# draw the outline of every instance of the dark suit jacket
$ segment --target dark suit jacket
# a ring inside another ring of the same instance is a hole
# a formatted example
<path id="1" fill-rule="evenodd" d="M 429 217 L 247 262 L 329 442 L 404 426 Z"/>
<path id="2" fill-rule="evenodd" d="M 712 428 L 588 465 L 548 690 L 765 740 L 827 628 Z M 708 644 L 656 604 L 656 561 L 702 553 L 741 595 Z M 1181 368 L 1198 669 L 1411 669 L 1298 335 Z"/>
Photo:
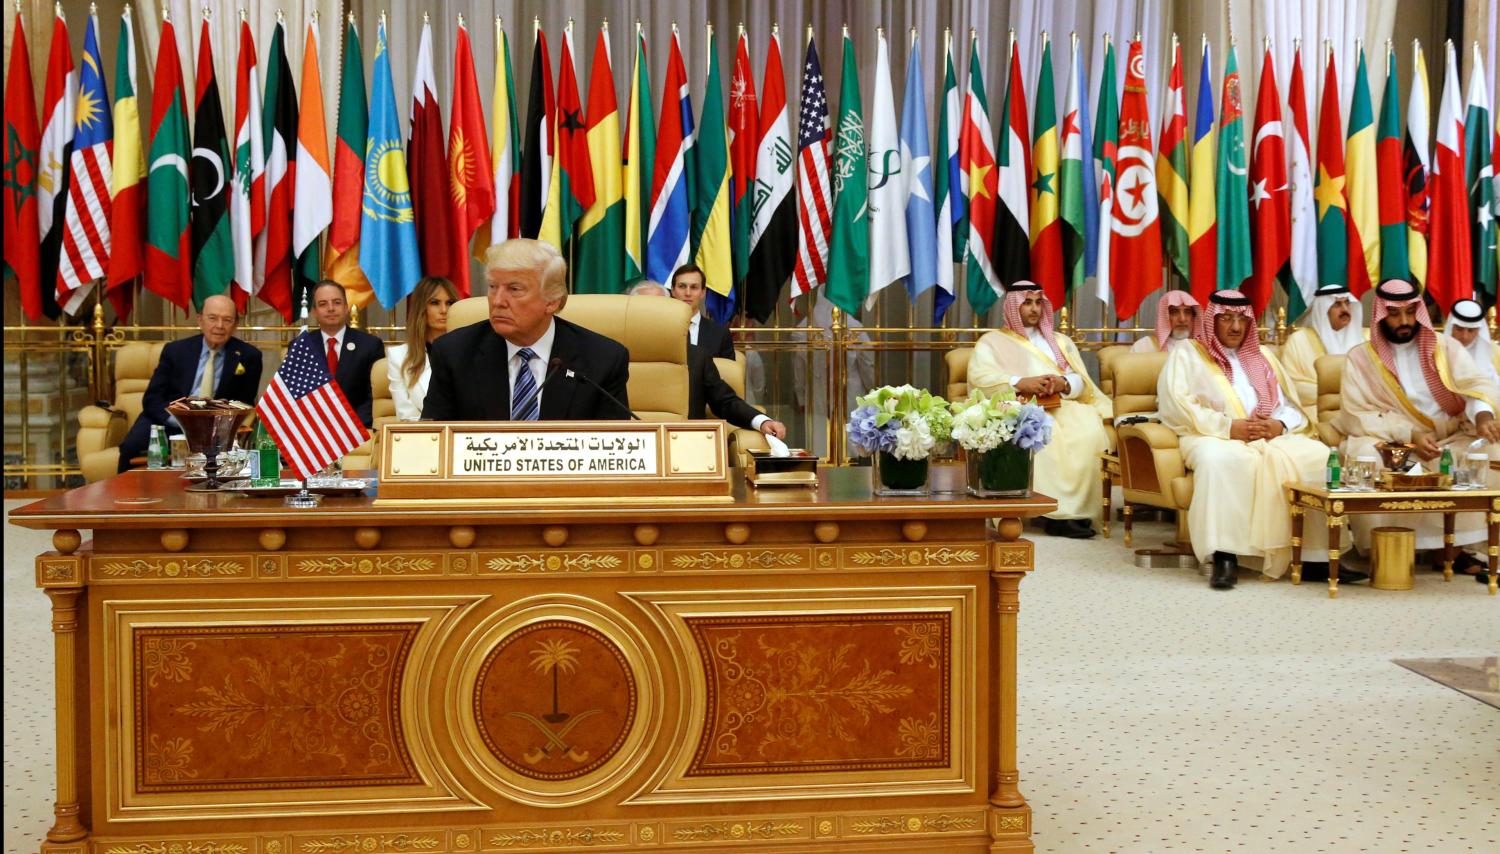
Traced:
<path id="1" fill-rule="evenodd" d="M 508 353 L 505 339 L 493 330 L 488 319 L 444 334 L 433 342 L 428 353 L 431 375 L 422 413 L 423 420 L 492 421 L 511 420 Z M 540 420 L 629 419 L 627 390 L 629 351 L 618 342 L 556 317 L 551 357 L 558 361 L 558 371 L 542 391 Z M 626 409 L 612 402 L 576 374 L 587 376 L 617 398 Z"/>
<path id="2" fill-rule="evenodd" d="M 362 423 L 368 428 L 372 422 L 372 402 L 371 371 L 375 363 L 385 356 L 385 346 L 382 340 L 370 334 L 354 328 L 346 328 L 343 347 L 340 351 L 335 378 L 348 402 L 356 411 Z M 313 349 L 326 357 L 326 347 L 323 342 L 321 329 L 313 328 L 301 334 L 313 338 Z M 355 349 L 348 349 L 352 343 Z"/>
<path id="3" fill-rule="evenodd" d="M 711 356 L 733 360 L 734 356 L 733 342 L 729 329 L 706 316 L 701 316 L 699 322 L 698 342 L 696 346 L 704 350 Z"/>
<path id="4" fill-rule="evenodd" d="M 202 351 L 203 336 L 199 334 L 165 345 L 156 368 L 143 395 L 141 415 L 129 430 L 120 448 L 119 471 L 126 471 L 130 466 L 130 460 L 145 454 L 152 425 L 168 425 L 166 406 L 176 399 L 198 393 L 193 383 Z M 232 336 L 223 347 L 223 367 L 215 393 L 215 397 L 236 400 L 253 405 L 257 398 L 263 364 L 262 354 L 258 349 Z"/>
<path id="5" fill-rule="evenodd" d="M 705 419 L 705 406 L 718 418 L 722 419 L 737 427 L 751 429 L 754 418 L 761 413 L 737 395 L 729 384 L 723 380 L 713 362 L 713 357 L 700 347 L 690 347 L 688 352 L 689 380 L 689 401 L 688 418 Z"/>

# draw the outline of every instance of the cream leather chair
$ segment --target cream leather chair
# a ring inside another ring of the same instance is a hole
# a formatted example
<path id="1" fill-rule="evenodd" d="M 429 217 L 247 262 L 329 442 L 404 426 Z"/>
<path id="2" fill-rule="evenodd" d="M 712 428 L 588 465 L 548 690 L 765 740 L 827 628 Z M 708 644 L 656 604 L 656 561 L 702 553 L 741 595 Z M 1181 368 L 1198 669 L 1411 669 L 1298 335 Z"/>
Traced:
<path id="1" fill-rule="evenodd" d="M 944 363 L 947 376 L 945 390 L 948 401 L 962 401 L 968 397 L 969 389 L 967 378 L 968 365 L 974 353 L 974 346 L 953 349 L 944 353 Z"/>
<path id="2" fill-rule="evenodd" d="M 1101 348 L 1097 353 L 1099 368 L 1099 386 L 1102 392 L 1107 396 L 1113 397 L 1114 387 L 1114 367 L 1115 361 L 1119 356 L 1129 353 L 1131 345 L 1119 344 L 1113 344 Z"/>
<path id="3" fill-rule="evenodd" d="M 682 302 L 653 296 L 632 296 L 616 294 L 576 294 L 570 296 L 558 316 L 619 342 L 631 352 L 627 390 L 630 406 L 644 421 L 682 420 L 687 418 L 688 400 L 687 331 L 692 311 Z M 452 330 L 488 319 L 487 297 L 471 297 L 459 301 L 449 308 L 448 328 Z"/>
<path id="4" fill-rule="evenodd" d="M 729 458 L 732 465 L 746 467 L 750 465 L 751 459 L 748 453 L 753 450 L 769 450 L 770 446 L 764 435 L 758 431 L 727 425 Z M 746 360 L 743 353 L 736 349 L 734 360 L 729 360 L 715 357 L 714 363 L 722 379 L 743 399 L 745 395 L 746 371 Z"/>
<path id="5" fill-rule="evenodd" d="M 1177 542 L 1182 545 L 1187 544 L 1186 511 L 1193 493 L 1193 476 L 1186 469 L 1176 433 L 1160 423 L 1147 421 L 1118 426 L 1118 441 L 1126 546 L 1133 545 L 1133 514 L 1135 504 L 1177 511 L 1178 525 Z M 1116 417 L 1157 410 L 1157 380 L 1166 360 L 1166 353 L 1124 353 L 1115 360 L 1114 397 Z"/>
<path id="6" fill-rule="evenodd" d="M 394 402 L 391 396 L 387 368 L 387 359 L 382 358 L 371 366 L 372 423 L 370 439 L 351 451 L 342 458 L 342 465 L 345 470 L 360 469 L 374 469 L 379 467 L 379 443 L 380 427 L 384 422 L 397 420 Z"/>
<path id="7" fill-rule="evenodd" d="M 115 398 L 111 408 L 92 405 L 83 407 L 78 414 L 79 430 L 76 441 L 76 448 L 85 482 L 95 482 L 117 474 L 120 446 L 129 428 L 142 413 L 144 393 L 156 368 L 166 342 L 129 342 L 114 352 L 114 376 Z"/>
<path id="8" fill-rule="evenodd" d="M 1347 437 L 1333 424 L 1341 410 L 1341 383 L 1347 357 L 1343 355 L 1324 355 L 1315 360 L 1315 370 L 1317 377 L 1317 430 L 1319 438 L 1325 443 L 1333 447 L 1339 447 Z"/>

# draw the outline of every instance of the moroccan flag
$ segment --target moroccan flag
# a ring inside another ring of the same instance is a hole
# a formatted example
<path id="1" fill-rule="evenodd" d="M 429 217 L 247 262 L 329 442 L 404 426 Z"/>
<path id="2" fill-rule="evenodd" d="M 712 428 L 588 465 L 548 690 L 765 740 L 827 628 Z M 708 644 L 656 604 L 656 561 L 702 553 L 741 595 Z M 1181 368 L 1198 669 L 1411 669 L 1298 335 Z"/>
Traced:
<path id="1" fill-rule="evenodd" d="M 348 23 L 342 61 L 332 187 L 332 214 L 327 238 L 328 258 L 325 266 L 326 276 L 346 287 L 349 304 L 358 308 L 367 305 L 376 295 L 360 264 L 361 211 L 368 126 L 368 107 L 360 41 L 351 11 Z"/>
<path id="2" fill-rule="evenodd" d="M 549 197 L 553 158 L 556 110 L 550 73 L 550 62 L 544 33 L 538 26 L 534 34 L 534 44 L 521 165 L 520 214 L 520 237 L 536 238 L 541 230 L 543 211 Z"/>
<path id="3" fill-rule="evenodd" d="M 496 52 L 495 57 L 495 78 L 492 98 L 493 110 L 490 160 L 493 171 L 491 186 L 493 191 L 494 211 L 491 220 L 481 228 L 478 238 L 473 245 L 473 256 L 482 262 L 490 246 L 519 235 L 521 157 L 520 134 L 508 38 L 501 19 L 497 17 L 495 23 Z"/>
<path id="4" fill-rule="evenodd" d="M 1446 64 L 1443 90 L 1441 96 L 1431 176 L 1431 208 L 1428 289 L 1445 315 L 1455 301 L 1472 297 L 1474 292 L 1473 263 L 1469 256 L 1471 245 L 1471 230 L 1464 170 L 1466 160 L 1464 117 L 1455 50 L 1451 41 L 1446 44 Z"/>
<path id="5" fill-rule="evenodd" d="M 1315 188 L 1315 196 L 1318 212 L 1318 257 L 1319 285 L 1349 285 L 1349 243 L 1348 204 L 1345 186 L 1346 181 L 1338 90 L 1334 59 L 1331 48 L 1327 50 L 1327 68 L 1323 85 L 1323 95 L 1320 109 L 1317 153 L 1318 159 L 1318 175 Z"/>
<path id="6" fill-rule="evenodd" d="M 1358 56 L 1354 92 L 1350 110 L 1346 155 L 1347 178 L 1346 189 L 1349 203 L 1350 251 L 1349 288 L 1357 297 L 1379 281 L 1380 269 L 1380 228 L 1378 176 L 1376 165 L 1374 115 L 1364 52 L 1361 48 Z"/>
<path id="7" fill-rule="evenodd" d="M 469 33 L 460 14 L 458 21 L 448 147 L 448 171 L 452 224 L 450 256 L 453 275 L 452 280 L 461 299 L 470 295 L 470 241 L 481 225 L 490 224 L 496 208 L 496 187 L 484 122 Z M 503 113 L 506 108 L 503 99 L 497 102 L 497 113 Z"/>
<path id="8" fill-rule="evenodd" d="M 1253 258 L 1253 271 L 1248 293 L 1254 301 L 1257 316 L 1264 312 L 1272 294 L 1279 273 L 1289 260 L 1291 252 L 1291 211 L 1288 187 L 1285 124 L 1282 119 L 1281 100 L 1275 77 L 1273 55 L 1268 45 L 1264 53 L 1261 79 L 1258 88 L 1250 171 L 1250 240 Z"/>
<path id="9" fill-rule="evenodd" d="M 625 205 L 622 194 L 621 162 L 617 153 L 621 146 L 619 116 L 614 86 L 607 29 L 601 28 L 593 55 L 589 93 L 586 137 L 589 150 L 595 200 L 585 212 L 579 225 L 579 236 L 573 291 L 580 293 L 620 293 L 625 283 L 624 234 Z"/>
<path id="10" fill-rule="evenodd" d="M 1424 287 L 1427 281 L 1428 255 L 1427 241 L 1431 203 L 1429 178 L 1431 161 L 1429 124 L 1430 110 L 1430 90 L 1425 59 L 1419 43 L 1414 43 L 1413 82 L 1408 104 L 1406 132 L 1403 141 L 1403 158 L 1402 165 L 1406 203 L 1405 210 L 1408 259 L 1413 280 Z"/>
<path id="11" fill-rule="evenodd" d="M 730 179 L 731 167 L 722 94 L 723 86 L 717 51 L 711 26 L 708 33 L 708 78 L 702 101 L 701 123 L 698 129 L 692 162 L 695 169 L 693 204 L 693 232 L 696 249 L 695 262 L 704 272 L 706 282 L 705 309 L 714 320 L 726 324 L 734 311 L 734 274 L 730 212 L 732 205 Z"/>
<path id="12" fill-rule="evenodd" d="M 111 242 L 109 226 L 111 194 L 112 118 L 107 106 L 109 102 L 104 80 L 97 15 L 90 13 L 88 20 L 82 57 L 73 148 L 69 162 L 68 197 L 65 207 L 64 229 L 57 279 L 55 283 L 57 300 L 67 314 L 76 315 L 95 282 L 107 274 Z"/>
<path id="13" fill-rule="evenodd" d="M 754 85 L 747 37 L 742 28 L 739 34 L 729 90 L 728 131 L 731 167 L 730 186 L 730 220 L 733 249 L 732 253 L 736 291 L 742 298 L 749 267 L 754 195 L 751 190 L 755 186 L 759 135 L 758 101 Z"/>
<path id="14" fill-rule="evenodd" d="M 443 132 L 441 108 L 437 97 L 430 22 L 424 20 L 415 64 L 406 159 L 411 181 L 411 202 L 423 274 L 457 280 L 457 267 L 468 268 L 467 252 L 454 257 L 454 226 L 452 220 L 452 194 L 449 184 L 448 158 Z"/>
<path id="15" fill-rule="evenodd" d="M 197 86 L 191 174 L 193 193 L 192 238 L 193 254 L 193 300 L 195 308 L 200 309 L 208 296 L 228 293 L 234 276 L 234 246 L 230 228 L 228 207 L 230 155 L 212 56 L 209 22 L 205 20 L 201 26 L 196 76 Z"/>
<path id="16" fill-rule="evenodd" d="M 877 32 L 877 51 L 872 109 L 866 134 L 867 162 L 867 217 L 870 233 L 869 287 L 865 299 L 865 308 L 873 307 L 880 291 L 890 284 L 909 275 L 911 267 L 904 215 L 909 177 L 902 171 L 900 142 L 891 83 L 889 52 L 883 29 Z"/>
<path id="17" fill-rule="evenodd" d="M 967 261 L 967 291 L 970 304 L 976 315 L 985 313 L 1001 295 L 1000 282 L 993 266 L 999 181 L 984 82 L 984 72 L 977 40 L 971 32 L 970 81 L 963 110 L 959 134 L 959 153 L 961 184 L 957 191 L 968 201 L 968 232 L 965 253 Z"/>
<path id="18" fill-rule="evenodd" d="M 651 210 L 651 188 L 655 158 L 656 124 L 652 103 L 645 39 L 641 26 L 637 21 L 633 67 L 628 104 L 622 171 L 624 219 L 625 274 L 627 283 L 646 278 L 647 231 Z"/>
<path id="19" fill-rule="evenodd" d="M 1010 46 L 1009 71 L 1005 96 L 1000 114 L 1001 122 L 996 153 L 999 202 L 995 216 L 995 254 L 992 258 L 999 282 L 1005 287 L 1030 277 L 1029 203 L 1028 192 L 1032 176 L 1029 146 L 1031 138 L 1028 130 L 1024 86 L 1022 82 L 1018 45 L 1012 37 Z"/>
<path id="20" fill-rule="evenodd" d="M 42 316 L 42 290 L 39 279 L 39 257 L 40 237 L 37 207 L 37 155 L 40 139 L 27 46 L 21 14 L 18 10 L 16 15 L 10 67 L 6 77 L 3 201 L 4 211 L 4 258 L 7 271 L 16 275 L 23 311 L 30 322 L 37 322 Z"/>
<path id="21" fill-rule="evenodd" d="M 1300 317 L 1311 302 L 1318 285 L 1318 262 L 1317 253 L 1318 231 L 1317 208 L 1314 200 L 1307 91 L 1305 87 L 1299 46 L 1294 52 L 1287 99 L 1291 132 L 1288 137 L 1289 161 L 1291 239 L 1290 276 L 1288 287 L 1288 315 L 1294 320 Z"/>
<path id="22" fill-rule="evenodd" d="M 672 273 L 690 258 L 693 194 L 691 190 L 693 130 L 691 99 L 677 31 L 674 25 L 661 104 L 659 132 L 656 141 L 647 242 L 647 278 L 666 284 L 670 283 Z"/>
<path id="23" fill-rule="evenodd" d="M 1189 239 L 1190 289 L 1200 304 L 1206 305 L 1208 296 L 1217 288 L 1217 204 L 1214 182 L 1214 110 L 1212 92 L 1210 48 L 1205 38 L 1202 44 L 1202 59 L 1191 150 L 1191 174 L 1188 233 Z"/>
<path id="24" fill-rule="evenodd" d="M 414 290 L 422 274 L 408 178 L 409 172 L 403 151 L 391 71 L 387 24 L 383 14 L 378 27 L 372 76 L 371 109 L 366 151 L 367 166 L 361 201 L 361 248 L 360 263 L 381 305 L 390 309 Z"/>
<path id="25" fill-rule="evenodd" d="M 146 179 L 145 277 L 143 286 L 186 310 L 192 292 L 192 273 L 190 247 L 190 189 L 188 164 L 192 154 L 188 128 L 185 96 L 178 53 L 175 49 L 159 50 L 153 79 L 152 136 L 148 157 L 149 167 Z M 164 18 L 159 44 L 176 45 L 176 37 L 171 21 Z"/>
<path id="26" fill-rule="evenodd" d="M 1032 140 L 1032 164 L 1030 192 L 1030 255 L 1031 277 L 1044 291 L 1055 306 L 1063 306 L 1066 294 L 1066 283 L 1064 279 L 1058 194 L 1060 180 L 1053 67 L 1050 40 L 1044 37 L 1042 58 L 1036 89 L 1035 119 Z"/>
<path id="27" fill-rule="evenodd" d="M 38 210 L 41 238 L 39 287 L 43 312 L 49 318 L 59 318 L 61 311 L 56 298 L 56 289 L 65 225 L 66 205 L 69 194 L 70 163 L 76 127 L 78 78 L 71 56 L 70 42 L 65 18 L 60 5 L 56 9 L 43 102 L 43 119 L 38 178 L 39 199 Z"/>
<path id="28" fill-rule="evenodd" d="M 1118 154 L 1119 132 L 1115 53 L 1110 38 L 1106 33 L 1104 61 L 1097 116 L 1093 155 L 1099 190 L 1100 210 L 1098 222 L 1096 296 L 1107 307 L 1113 289 L 1112 238 L 1114 223 L 1115 185 L 1118 175 Z"/>
<path id="29" fill-rule="evenodd" d="M 1247 183 L 1248 161 L 1244 135 L 1243 107 L 1235 46 L 1231 44 L 1225 70 L 1215 176 L 1216 192 L 1217 290 L 1238 289 L 1252 273 Z M 1264 296 L 1256 294 L 1257 314 L 1269 296 L 1269 291 Z"/>
<path id="30" fill-rule="evenodd" d="M 586 209 L 593 205 L 596 197 L 593 184 L 591 159 L 588 150 L 586 118 L 581 102 L 576 75 L 576 54 L 571 26 L 565 29 L 560 59 L 556 109 L 556 138 L 547 201 L 538 238 L 555 245 L 565 251 L 575 235 L 575 225 Z"/>
<path id="31" fill-rule="evenodd" d="M 274 28 L 268 62 L 265 95 L 267 110 L 257 131 L 262 137 L 262 148 L 265 154 L 265 178 L 266 216 L 265 229 L 256 241 L 257 297 L 286 317 L 291 316 L 294 296 L 293 204 L 297 175 L 292 157 L 296 147 L 299 121 L 298 108 L 286 46 L 287 34 L 284 22 L 279 21 Z"/>
<path id="32" fill-rule="evenodd" d="M 1135 314 L 1145 296 L 1163 284 L 1162 247 L 1159 227 L 1152 141 L 1144 76 L 1143 43 L 1138 39 L 1130 43 L 1124 92 L 1120 109 L 1117 198 L 1113 211 L 1113 243 L 1111 250 L 1117 319 L 1124 320 Z"/>
<path id="33" fill-rule="evenodd" d="M 293 191 L 295 202 L 293 206 L 292 247 L 298 261 L 291 309 L 283 318 L 289 323 L 306 306 L 310 285 L 319 278 L 318 237 L 331 224 L 333 193 L 331 175 L 331 162 L 327 148 L 324 103 L 319 61 L 319 36 L 315 20 L 309 19 L 303 57 L 301 97 L 298 121 Z"/>
<path id="34" fill-rule="evenodd" d="M 1487 305 L 1494 305 L 1496 296 L 1496 228 L 1493 205 L 1493 168 L 1490 145 L 1493 132 L 1490 121 L 1490 100 L 1485 79 L 1486 70 L 1477 41 L 1473 47 L 1473 58 L 1465 122 L 1466 183 L 1468 188 L 1475 295 Z"/>
<path id="35" fill-rule="evenodd" d="M 230 189 L 230 208 L 229 225 L 233 247 L 234 273 L 233 297 L 241 313 L 245 311 L 250 295 L 256 292 L 264 278 L 264 259 L 258 267 L 255 263 L 255 244 L 265 228 L 267 211 L 265 138 L 262 129 L 262 108 L 256 49 L 248 22 L 242 17 L 240 25 L 234 96 L 235 128 L 233 179 Z"/>
<path id="36" fill-rule="evenodd" d="M 120 320 L 128 318 L 133 304 L 134 294 L 133 281 L 144 269 L 144 243 L 143 230 L 145 162 L 136 84 L 136 55 L 131 14 L 128 8 L 122 13 L 120 34 L 117 44 L 113 117 L 115 135 L 112 163 L 112 198 L 111 223 L 112 246 L 108 275 L 108 295 Z M 25 104 L 31 104 L 29 94 Z"/>
<path id="37" fill-rule="evenodd" d="M 1394 48 L 1387 48 L 1387 76 L 1378 125 L 1376 155 L 1379 190 L 1380 254 L 1380 280 L 1393 279 L 1409 280 L 1411 276 L 1405 222 L 1407 202 L 1403 172 L 1403 154 L 1399 113 L 1400 99 Z"/>
<path id="38" fill-rule="evenodd" d="M 833 158 L 832 181 L 835 201 L 832 217 L 832 235 L 829 248 L 828 275 L 825 293 L 835 306 L 856 316 L 868 291 L 869 257 L 867 161 L 865 150 L 861 98 L 858 80 L 858 71 L 852 39 L 844 33 L 839 112 L 834 135 L 836 146 Z"/>
<path id="39" fill-rule="evenodd" d="M 1161 203 L 1161 219 L 1165 253 L 1183 278 L 1190 276 L 1188 226 L 1189 216 L 1189 193 L 1187 177 L 1185 96 L 1180 46 L 1174 33 L 1172 46 L 1173 58 L 1156 167 L 1156 174 Z"/>
<path id="40" fill-rule="evenodd" d="M 762 83 L 756 161 L 756 181 L 750 185 L 751 201 L 750 255 L 748 283 L 744 297 L 747 313 L 758 322 L 765 323 L 774 314 L 776 301 L 795 267 L 797 242 L 796 202 L 794 195 L 793 154 L 779 35 L 773 26 Z"/>
<path id="41" fill-rule="evenodd" d="M 961 125 L 962 109 L 954 63 L 951 32 L 945 28 L 944 43 L 944 70 L 942 96 L 938 104 L 939 115 L 937 137 L 939 159 L 934 170 L 933 182 L 937 224 L 937 284 L 934 292 L 933 325 L 941 324 L 948 308 L 955 300 L 955 264 L 964 262 L 964 245 L 967 234 L 967 200 L 962 192 L 963 180 L 959 154 L 959 133 Z"/>

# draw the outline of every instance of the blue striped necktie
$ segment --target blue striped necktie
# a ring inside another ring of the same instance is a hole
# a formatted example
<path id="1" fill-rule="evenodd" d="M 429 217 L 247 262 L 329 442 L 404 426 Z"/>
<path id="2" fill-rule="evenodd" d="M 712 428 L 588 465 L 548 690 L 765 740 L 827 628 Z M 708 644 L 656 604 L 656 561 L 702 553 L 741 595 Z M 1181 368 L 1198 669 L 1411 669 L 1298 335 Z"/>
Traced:
<path id="1" fill-rule="evenodd" d="M 534 421 L 539 419 L 539 387 L 530 368 L 530 363 L 537 355 L 529 348 L 521 348 L 516 355 L 522 360 L 512 392 L 512 402 L 511 419 L 517 421 Z"/>

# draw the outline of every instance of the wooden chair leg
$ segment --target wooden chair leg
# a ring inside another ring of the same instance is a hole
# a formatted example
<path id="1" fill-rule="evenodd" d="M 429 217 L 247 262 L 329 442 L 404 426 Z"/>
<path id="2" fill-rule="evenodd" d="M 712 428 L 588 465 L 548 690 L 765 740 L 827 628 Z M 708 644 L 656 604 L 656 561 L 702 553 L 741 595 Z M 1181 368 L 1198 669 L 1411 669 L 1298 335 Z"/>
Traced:
<path id="1" fill-rule="evenodd" d="M 1122 507 L 1124 527 L 1124 543 L 1128 549 L 1133 547 L 1133 523 L 1134 507 L 1130 502 L 1126 501 Z"/>
<path id="2" fill-rule="evenodd" d="M 1102 534 L 1106 539 L 1110 537 L 1112 508 L 1111 504 L 1112 494 L 1112 479 L 1106 462 L 1102 468 L 1102 520 L 1101 524 Z"/>

